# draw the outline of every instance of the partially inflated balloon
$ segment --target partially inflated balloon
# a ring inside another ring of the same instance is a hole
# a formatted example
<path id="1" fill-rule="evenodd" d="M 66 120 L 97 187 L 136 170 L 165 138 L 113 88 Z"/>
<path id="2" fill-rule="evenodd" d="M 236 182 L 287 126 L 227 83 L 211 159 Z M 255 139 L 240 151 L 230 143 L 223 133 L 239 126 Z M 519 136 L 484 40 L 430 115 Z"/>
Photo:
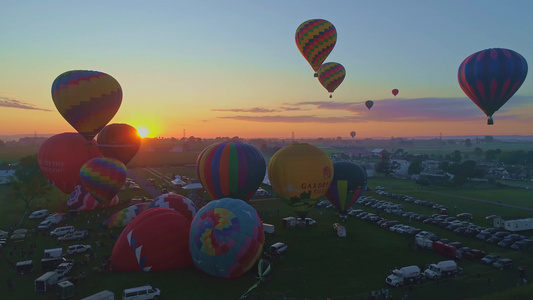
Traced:
<path id="1" fill-rule="evenodd" d="M 334 174 L 332 182 L 329 189 L 326 194 L 329 200 L 340 214 L 346 215 L 348 210 L 362 194 L 366 190 L 367 180 L 367 175 L 365 170 L 360 166 L 351 162 L 333 162 Z"/>
<path id="2" fill-rule="evenodd" d="M 106 157 L 95 158 L 88 161 L 81 167 L 80 174 L 81 183 L 86 190 L 99 202 L 106 203 L 110 201 L 118 192 L 125 183 L 126 179 L 127 170 L 124 164 L 117 159 Z"/>
<path id="3" fill-rule="evenodd" d="M 141 143 L 141 138 L 137 130 L 133 127 L 127 124 L 109 124 L 100 131 L 97 137 L 98 146 L 102 154 L 107 157 L 112 157 L 118 159 L 126 165 L 130 162 L 139 150 Z"/>
<path id="4" fill-rule="evenodd" d="M 365 102 L 365 105 L 369 110 L 373 107 L 374 103 L 372 100 L 369 100 Z"/>
<path id="5" fill-rule="evenodd" d="M 69 210 L 74 210 L 79 211 L 90 210 L 94 209 L 103 208 L 116 205 L 120 202 L 118 196 L 113 197 L 111 201 L 107 203 L 101 203 L 97 201 L 87 190 L 80 185 L 77 185 L 75 189 L 71 194 L 69 199 L 67 202 L 67 206 Z"/>
<path id="6" fill-rule="evenodd" d="M 516 52 L 508 49 L 495 48 L 480 51 L 471 55 L 464 60 L 459 67 L 458 74 L 459 85 L 467 96 L 488 116 L 488 125 L 493 124 L 492 115 L 498 110 L 513 96 L 523 83 L 527 75 L 528 67 L 525 58 Z"/>
<path id="7" fill-rule="evenodd" d="M 323 86 L 328 92 L 333 93 L 338 86 L 342 83 L 345 77 L 346 73 L 345 69 L 341 64 L 334 62 L 330 62 L 322 65 L 318 71 L 318 78 L 320 82 Z M 332 96 L 330 94 L 330 99 Z"/>
<path id="8" fill-rule="evenodd" d="M 178 269 L 192 265 L 192 259 L 189 249 L 189 242 L 190 220 L 178 212 L 167 208 L 153 208 L 145 211 L 135 218 L 122 232 L 114 246 L 111 256 L 111 263 L 113 267 L 113 271 L 157 271 Z"/>
<path id="9" fill-rule="evenodd" d="M 303 22 L 297 29 L 295 36 L 296 44 L 301 53 L 311 66 L 316 73 L 320 67 L 335 46 L 337 38 L 336 28 L 329 21 L 321 19 L 314 19 Z M 317 75 L 315 72 L 315 78 Z"/>
<path id="10" fill-rule="evenodd" d="M 395 97 L 399 92 L 399 90 L 397 89 L 393 89 L 392 92 L 392 93 Z"/>
<path id="11" fill-rule="evenodd" d="M 263 223 L 254 208 L 240 199 L 223 198 L 210 202 L 199 210 L 192 222 L 190 229 L 189 242 L 189 247 L 195 265 L 209 275 L 226 278 L 232 278 L 239 277 L 252 268 L 262 252 L 264 241 Z"/>
<path id="12" fill-rule="evenodd" d="M 157 207 L 168 208 L 179 212 L 183 215 L 192 220 L 198 211 L 198 207 L 191 200 L 186 197 L 182 195 L 171 193 L 168 193 L 161 195 L 152 201 L 148 207 L 148 209 Z"/>
<path id="13" fill-rule="evenodd" d="M 212 145 L 203 150 L 198 157 L 197 162 L 197 174 L 204 188 L 213 199 L 218 199 L 228 197 L 248 201 L 254 194 L 264 179 L 266 170 L 266 163 L 263 156 L 259 150 L 251 145 L 240 142 L 233 142 L 229 141 Z"/>
<path id="14" fill-rule="evenodd" d="M 77 133 L 61 133 L 48 138 L 40 147 L 38 153 L 38 164 L 43 174 L 59 189 L 64 193 L 69 194 L 74 191 L 75 187 L 81 183 L 80 178 L 80 170 L 84 163 L 93 158 L 102 156 L 95 141 L 87 142 L 82 136 Z"/>
<path id="15" fill-rule="evenodd" d="M 105 228 L 119 228 L 127 226 L 132 220 L 146 210 L 150 204 L 150 202 L 145 202 L 143 203 L 139 203 L 125 208 L 117 212 L 104 221 L 103 226 Z"/>
<path id="16" fill-rule="evenodd" d="M 53 100 L 56 107 L 59 112 L 67 121 L 74 128 L 88 141 L 92 140 L 98 133 L 114 116 L 120 107 L 122 100 L 122 90 L 119 83 L 111 76 L 105 73 L 96 71 L 80 70 L 66 72 L 58 76 L 53 82 L 51 91 Z"/>
<path id="17" fill-rule="evenodd" d="M 315 205 L 319 198 L 325 194 L 329 188 L 333 175 L 333 165 L 331 160 L 327 154 L 322 150 L 310 144 L 303 143 L 301 144 L 291 144 L 279 150 L 272 156 L 268 166 L 268 176 L 273 189 L 285 203 L 289 205 L 300 217 L 304 218 L 307 214 Z"/>

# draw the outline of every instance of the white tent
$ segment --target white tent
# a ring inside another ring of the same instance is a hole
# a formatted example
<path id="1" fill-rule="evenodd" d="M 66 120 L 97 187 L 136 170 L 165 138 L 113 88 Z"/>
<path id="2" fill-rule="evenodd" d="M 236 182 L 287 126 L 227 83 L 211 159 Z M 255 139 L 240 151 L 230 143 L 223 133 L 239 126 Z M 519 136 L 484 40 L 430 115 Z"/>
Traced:
<path id="1" fill-rule="evenodd" d="M 182 185 L 182 189 L 188 190 L 195 189 L 203 189 L 203 187 L 201 183 L 190 183 L 190 184 L 183 186 Z"/>

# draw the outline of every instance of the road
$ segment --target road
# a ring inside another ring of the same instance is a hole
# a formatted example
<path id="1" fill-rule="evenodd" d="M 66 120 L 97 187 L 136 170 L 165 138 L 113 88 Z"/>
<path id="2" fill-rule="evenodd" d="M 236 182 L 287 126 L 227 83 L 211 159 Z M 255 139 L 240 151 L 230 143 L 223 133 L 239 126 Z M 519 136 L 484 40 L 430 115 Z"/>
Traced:
<path id="1" fill-rule="evenodd" d="M 146 179 L 141 176 L 134 173 L 129 170 L 128 171 L 128 177 L 131 178 L 142 187 L 145 191 L 149 193 L 153 199 L 155 199 L 161 195 L 161 191 L 158 187 L 154 186 L 148 186 L 147 181 Z M 153 169 L 149 168 L 142 168 L 157 177 L 160 178 L 162 174 L 159 172 Z M 170 180 L 168 176 L 165 176 L 165 178 L 170 184 Z"/>

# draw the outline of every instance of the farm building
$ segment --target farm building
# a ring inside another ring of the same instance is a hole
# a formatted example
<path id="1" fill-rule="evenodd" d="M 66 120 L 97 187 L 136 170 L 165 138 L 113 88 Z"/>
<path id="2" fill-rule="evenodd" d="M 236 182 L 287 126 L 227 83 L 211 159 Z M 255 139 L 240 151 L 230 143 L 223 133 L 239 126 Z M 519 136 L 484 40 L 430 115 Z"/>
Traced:
<path id="1" fill-rule="evenodd" d="M 493 227 L 499 228 L 514 232 L 517 231 L 522 231 L 529 230 L 533 229 L 533 218 L 515 219 L 509 219 L 507 220 L 499 217 L 494 219 L 493 220 Z"/>
<path id="2" fill-rule="evenodd" d="M 2 169 L 4 170 L 0 170 L 0 184 L 6 184 L 10 182 L 10 177 L 15 175 L 15 170 L 13 169 Z"/>

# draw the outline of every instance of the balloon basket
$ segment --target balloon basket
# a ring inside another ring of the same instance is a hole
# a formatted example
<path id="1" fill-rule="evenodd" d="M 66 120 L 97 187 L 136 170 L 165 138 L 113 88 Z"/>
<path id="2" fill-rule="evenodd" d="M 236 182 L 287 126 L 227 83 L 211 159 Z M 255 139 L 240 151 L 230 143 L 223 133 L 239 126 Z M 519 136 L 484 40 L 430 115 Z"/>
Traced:
<path id="1" fill-rule="evenodd" d="M 494 123 L 492 117 L 489 117 L 487 121 L 487 125 L 493 125 Z"/>
<path id="2" fill-rule="evenodd" d="M 316 78 L 318 78 L 318 73 L 316 71 L 314 74 L 315 79 Z"/>

